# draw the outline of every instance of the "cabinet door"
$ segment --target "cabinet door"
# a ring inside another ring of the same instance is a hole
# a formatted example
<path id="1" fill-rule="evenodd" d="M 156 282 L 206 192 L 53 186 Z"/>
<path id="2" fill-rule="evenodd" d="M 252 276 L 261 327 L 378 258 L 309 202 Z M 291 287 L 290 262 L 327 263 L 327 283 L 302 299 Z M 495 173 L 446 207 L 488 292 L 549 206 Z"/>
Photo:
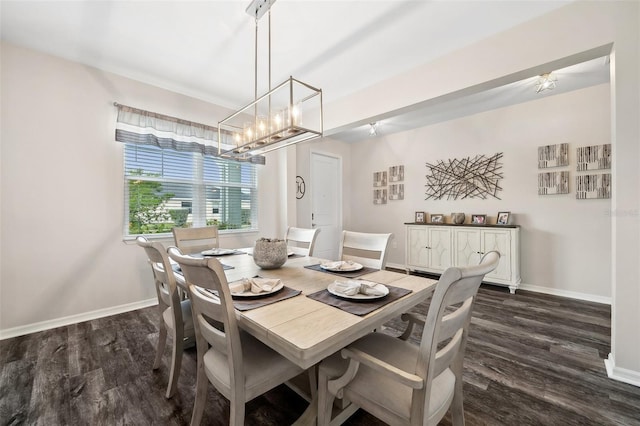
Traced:
<path id="1" fill-rule="evenodd" d="M 481 229 L 471 229 L 463 228 L 455 230 L 455 241 L 454 245 L 455 249 L 454 258 L 454 265 L 460 267 L 471 265 L 477 265 L 481 258 Z"/>
<path id="2" fill-rule="evenodd" d="M 424 267 L 428 266 L 429 259 L 428 258 L 428 236 L 425 226 L 409 226 L 407 229 L 407 255 L 406 253 L 407 260 L 407 264 L 411 266 L 419 266 Z"/>
<path id="3" fill-rule="evenodd" d="M 492 272 L 486 275 L 487 278 L 495 278 L 510 281 L 512 277 L 511 264 L 511 232 L 508 230 L 501 230 L 487 229 L 482 231 L 482 242 L 483 240 L 482 252 L 496 251 L 500 253 L 500 260 L 497 268 Z"/>
<path id="4" fill-rule="evenodd" d="M 452 233 L 451 228 L 438 226 L 434 226 L 427 229 L 429 246 L 428 253 L 429 268 L 434 270 L 443 271 L 452 265 Z"/>

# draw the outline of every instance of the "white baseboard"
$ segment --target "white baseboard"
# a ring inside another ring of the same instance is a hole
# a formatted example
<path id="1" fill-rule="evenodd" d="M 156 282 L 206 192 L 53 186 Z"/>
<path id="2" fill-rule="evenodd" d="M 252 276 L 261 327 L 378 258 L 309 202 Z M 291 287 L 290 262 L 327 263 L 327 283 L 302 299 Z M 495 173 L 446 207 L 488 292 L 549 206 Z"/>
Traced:
<path id="1" fill-rule="evenodd" d="M 608 377 L 615 380 L 639 387 L 640 387 L 640 372 L 635 371 L 615 366 L 615 362 L 613 354 L 609 352 L 608 359 L 604 360 L 605 365 Z"/>
<path id="2" fill-rule="evenodd" d="M 599 296 L 590 294 L 569 291 L 521 283 L 518 287 L 518 290 L 522 290 L 553 295 L 569 298 L 586 301 L 611 305 L 612 301 L 610 297 Z"/>
<path id="3" fill-rule="evenodd" d="M 583 293 L 575 292 L 528 284 L 520 283 L 516 291 L 518 290 L 522 290 L 552 295 L 569 298 L 586 301 L 611 305 L 612 301 L 611 297 L 606 297 Z M 387 267 L 406 270 L 405 264 L 399 264 L 387 263 Z M 500 284 L 486 283 L 490 285 L 505 286 L 507 285 Z"/>
<path id="4" fill-rule="evenodd" d="M 131 311 L 156 305 L 158 303 L 157 298 L 154 298 L 131 303 L 97 310 L 69 316 L 31 324 L 3 330 L 0 330 L 0 340 L 6 339 L 69 325 Z"/>

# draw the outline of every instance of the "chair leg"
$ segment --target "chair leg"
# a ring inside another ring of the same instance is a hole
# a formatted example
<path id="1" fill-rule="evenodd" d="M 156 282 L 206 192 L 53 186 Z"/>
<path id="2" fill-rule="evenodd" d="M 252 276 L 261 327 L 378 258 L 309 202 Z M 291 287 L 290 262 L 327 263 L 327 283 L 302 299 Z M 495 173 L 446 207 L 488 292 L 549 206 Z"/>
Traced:
<path id="1" fill-rule="evenodd" d="M 232 396 L 230 403 L 230 417 L 229 426 L 244 426 L 245 410 L 245 404 L 244 399 Z"/>
<path id="2" fill-rule="evenodd" d="M 173 334 L 172 357 L 168 384 L 166 394 L 166 398 L 171 398 L 174 394 L 176 390 L 181 369 L 181 365 L 183 352 L 183 340 L 184 332 L 182 327 L 178 327 L 173 330 Z"/>
<path id="3" fill-rule="evenodd" d="M 199 426 L 201 422 L 207 395 L 208 381 L 204 368 L 203 360 L 198 356 L 197 376 L 196 387 L 196 392 L 193 411 L 190 426 Z"/>
<path id="4" fill-rule="evenodd" d="M 167 336 L 167 329 L 161 317 L 159 337 L 158 341 L 157 346 L 156 356 L 154 361 L 153 368 L 154 370 L 159 368 L 162 358 L 166 344 Z"/>
<path id="5" fill-rule="evenodd" d="M 452 423 L 453 426 L 464 426 L 465 422 L 464 418 L 463 397 L 463 386 L 462 377 L 456 379 L 454 395 L 450 408 Z"/>
<path id="6" fill-rule="evenodd" d="M 320 370 L 318 377 L 318 415 L 317 426 L 326 426 L 330 424 L 334 398 L 335 400 L 335 395 L 331 394 L 328 389 L 328 376 Z"/>

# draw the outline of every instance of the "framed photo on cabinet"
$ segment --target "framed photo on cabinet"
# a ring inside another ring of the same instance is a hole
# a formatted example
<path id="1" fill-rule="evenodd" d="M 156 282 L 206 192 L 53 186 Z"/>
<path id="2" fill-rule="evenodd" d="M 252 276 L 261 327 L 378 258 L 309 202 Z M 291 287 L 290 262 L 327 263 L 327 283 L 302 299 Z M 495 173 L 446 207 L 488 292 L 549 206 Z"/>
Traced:
<path id="1" fill-rule="evenodd" d="M 425 217 L 425 213 L 423 212 L 415 212 L 415 223 L 424 223 L 426 222 Z"/>
<path id="2" fill-rule="evenodd" d="M 471 224 L 478 225 L 485 225 L 486 223 L 486 215 L 484 214 L 472 214 L 471 219 Z"/>
<path id="3" fill-rule="evenodd" d="M 510 212 L 499 212 L 497 217 L 496 224 L 499 225 L 508 225 L 510 216 Z"/>
<path id="4" fill-rule="evenodd" d="M 442 214 L 431 214 L 430 218 L 430 222 L 433 223 L 443 224 L 444 222 L 444 215 Z"/>

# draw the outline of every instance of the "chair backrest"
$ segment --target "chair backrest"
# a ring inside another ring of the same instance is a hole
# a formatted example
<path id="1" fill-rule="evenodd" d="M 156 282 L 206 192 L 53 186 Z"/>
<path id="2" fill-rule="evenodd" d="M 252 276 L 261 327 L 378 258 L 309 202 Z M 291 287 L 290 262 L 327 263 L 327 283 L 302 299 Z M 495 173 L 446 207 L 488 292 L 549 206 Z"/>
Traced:
<path id="1" fill-rule="evenodd" d="M 173 232 L 175 243 L 182 253 L 186 254 L 199 253 L 201 251 L 219 247 L 219 235 L 217 226 L 205 226 L 207 227 L 185 228 L 173 228 Z"/>
<path id="2" fill-rule="evenodd" d="M 457 385 L 461 385 L 464 354 L 471 315 L 479 287 L 485 275 L 494 270 L 498 266 L 500 254 L 494 250 L 484 255 L 479 265 L 463 267 L 451 267 L 444 271 L 437 284 L 428 312 L 420 346 L 420 352 L 415 374 L 425 379 L 425 387 L 419 392 L 414 392 L 411 409 L 411 418 L 423 418 L 423 425 L 428 423 L 424 413 L 429 413 L 428 400 L 426 396 L 430 395 L 433 380 L 448 369 L 456 375 Z M 450 404 L 443 404 L 442 410 L 447 411 Z"/>
<path id="3" fill-rule="evenodd" d="M 168 307 L 178 307 L 171 310 L 174 317 L 174 324 L 183 324 L 182 311 L 180 307 L 180 296 L 169 258 L 163 245 L 159 242 L 151 242 L 142 236 L 136 237 L 136 243 L 145 250 L 153 274 L 158 301 L 161 312 Z"/>
<path id="4" fill-rule="evenodd" d="M 285 238 L 287 245 L 294 249 L 295 253 L 303 255 L 313 256 L 313 252 L 317 235 L 320 230 L 319 228 L 313 229 L 309 229 L 293 227 L 289 227 L 286 234 Z M 290 245 L 295 242 L 296 246 Z M 299 247 L 301 243 L 304 247 Z"/>
<path id="5" fill-rule="evenodd" d="M 185 256 L 175 247 L 169 247 L 168 252 L 170 257 L 179 264 L 183 273 L 188 286 L 191 303 L 199 362 L 211 345 L 212 349 L 227 355 L 231 379 L 230 387 L 226 384 L 211 378 L 212 383 L 228 398 L 232 388 L 237 392 L 244 389 L 244 373 L 240 337 L 232 299 L 222 264 L 216 258 L 205 258 L 201 259 Z M 213 327 L 217 323 L 222 323 L 222 327 Z"/>
<path id="6" fill-rule="evenodd" d="M 386 234 L 366 233 L 347 231 L 343 231 L 339 252 L 339 258 L 346 261 L 350 260 L 361 264 L 364 266 L 380 269 L 384 269 L 386 262 L 386 252 L 389 241 L 393 234 Z"/>

